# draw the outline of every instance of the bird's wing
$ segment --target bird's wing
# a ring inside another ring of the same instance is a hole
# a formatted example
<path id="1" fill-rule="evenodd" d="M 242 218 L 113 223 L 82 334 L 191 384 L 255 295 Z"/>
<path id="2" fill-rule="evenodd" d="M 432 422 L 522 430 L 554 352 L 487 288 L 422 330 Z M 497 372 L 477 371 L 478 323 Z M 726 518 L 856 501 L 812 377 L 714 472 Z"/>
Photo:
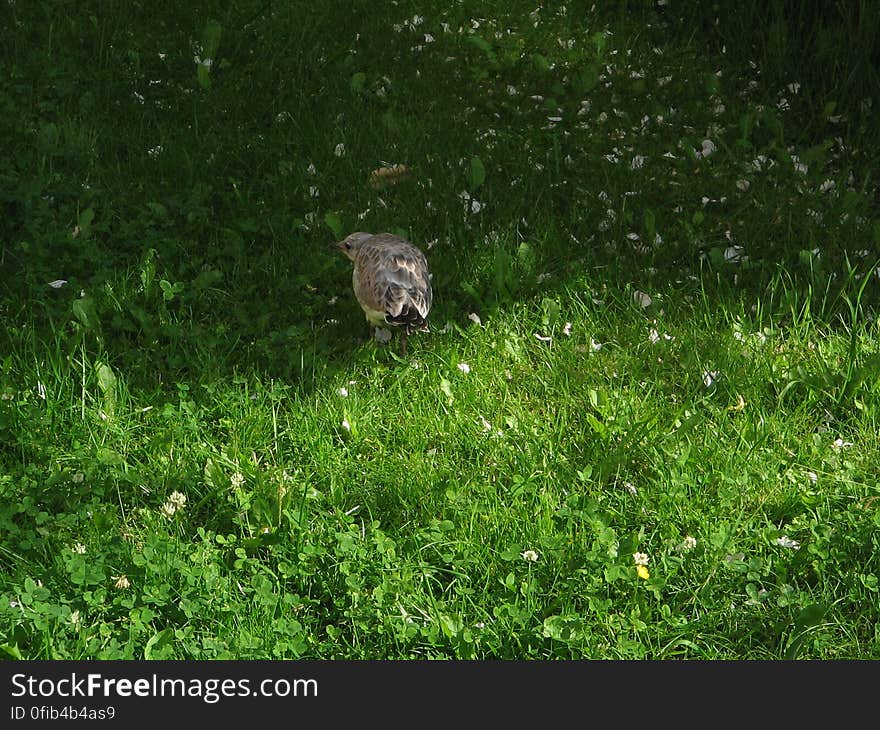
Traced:
<path id="1" fill-rule="evenodd" d="M 381 234 L 365 245 L 359 253 L 358 264 L 360 283 L 358 297 L 364 305 L 386 312 L 386 320 L 390 323 L 406 325 L 409 330 L 423 328 L 432 303 L 432 289 L 425 256 L 420 250 L 399 237 L 388 234 Z"/>

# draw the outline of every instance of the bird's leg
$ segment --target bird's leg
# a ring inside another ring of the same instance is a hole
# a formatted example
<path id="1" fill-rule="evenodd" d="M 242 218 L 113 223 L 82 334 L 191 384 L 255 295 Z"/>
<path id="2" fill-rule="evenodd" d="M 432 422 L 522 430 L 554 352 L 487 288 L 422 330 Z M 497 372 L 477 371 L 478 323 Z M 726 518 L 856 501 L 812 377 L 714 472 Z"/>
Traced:
<path id="1" fill-rule="evenodd" d="M 401 355 L 406 356 L 407 333 L 405 328 L 401 332 Z"/>

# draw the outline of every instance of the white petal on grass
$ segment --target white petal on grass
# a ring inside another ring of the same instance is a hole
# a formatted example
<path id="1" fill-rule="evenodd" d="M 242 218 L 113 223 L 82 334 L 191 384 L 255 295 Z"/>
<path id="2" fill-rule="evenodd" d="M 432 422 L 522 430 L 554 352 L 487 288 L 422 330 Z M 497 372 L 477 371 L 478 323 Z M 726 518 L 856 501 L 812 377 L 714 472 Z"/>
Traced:
<path id="1" fill-rule="evenodd" d="M 829 191 L 836 187 L 836 182 L 830 179 L 826 179 L 819 187 L 820 192 L 824 193 Z"/>
<path id="2" fill-rule="evenodd" d="M 349 395 L 349 391 L 344 387 L 339 387 L 337 391 L 338 395 L 342 397 L 346 397 Z"/>
<path id="3" fill-rule="evenodd" d="M 633 293 L 633 301 L 643 308 L 646 308 L 652 305 L 653 301 L 651 297 L 647 294 L 641 291 L 637 290 Z"/>
<path id="4" fill-rule="evenodd" d="M 800 547 L 800 543 L 797 541 L 792 539 L 787 536 L 783 535 L 775 540 L 775 544 L 781 547 L 791 549 L 796 549 Z"/>
<path id="5" fill-rule="evenodd" d="M 472 312 L 468 315 L 468 319 L 478 325 L 482 325 L 481 319 L 480 318 L 476 313 Z"/>
<path id="6" fill-rule="evenodd" d="M 466 374 L 470 373 L 470 367 L 468 363 L 462 362 L 458 363 L 457 367 L 462 373 Z"/>
<path id="7" fill-rule="evenodd" d="M 343 419 L 341 423 L 341 426 L 344 430 L 349 431 L 351 430 L 351 426 L 348 420 L 347 419 Z"/>
<path id="8" fill-rule="evenodd" d="M 719 374 L 718 371 L 707 371 L 709 370 L 703 372 L 703 383 L 707 388 L 712 386 L 717 379 Z"/>
<path id="9" fill-rule="evenodd" d="M 717 149 L 715 144 L 712 140 L 706 139 L 702 141 L 701 150 L 701 157 L 707 157 L 714 153 Z"/>
<path id="10" fill-rule="evenodd" d="M 648 335 L 648 339 L 651 344 L 656 344 L 660 340 L 660 336 L 656 329 L 651 329 Z"/>
<path id="11" fill-rule="evenodd" d="M 563 335 L 567 336 L 571 336 L 571 331 L 572 325 L 570 322 L 566 322 L 564 326 L 562 331 Z"/>
<path id="12" fill-rule="evenodd" d="M 590 341 L 590 350 L 593 352 L 597 352 L 603 348 L 603 344 L 591 338 Z"/>
<path id="13" fill-rule="evenodd" d="M 726 248 L 723 254 L 725 261 L 733 263 L 747 260 L 749 257 L 743 254 L 744 249 L 740 246 L 731 246 Z"/>
<path id="14" fill-rule="evenodd" d="M 841 438 L 837 438 L 832 444 L 833 448 L 838 449 L 853 447 L 854 443 L 846 441 Z"/>
<path id="15" fill-rule="evenodd" d="M 551 342 L 553 338 L 549 336 L 545 336 L 538 333 L 535 333 L 534 335 L 536 339 L 537 339 L 542 342 Z"/>
<path id="16" fill-rule="evenodd" d="M 48 286 L 58 289 L 68 283 L 67 280 L 58 279 L 48 283 Z"/>
<path id="17" fill-rule="evenodd" d="M 690 551 L 694 549 L 697 545 L 697 541 L 694 537 L 690 536 L 686 536 L 677 548 L 681 551 Z"/>

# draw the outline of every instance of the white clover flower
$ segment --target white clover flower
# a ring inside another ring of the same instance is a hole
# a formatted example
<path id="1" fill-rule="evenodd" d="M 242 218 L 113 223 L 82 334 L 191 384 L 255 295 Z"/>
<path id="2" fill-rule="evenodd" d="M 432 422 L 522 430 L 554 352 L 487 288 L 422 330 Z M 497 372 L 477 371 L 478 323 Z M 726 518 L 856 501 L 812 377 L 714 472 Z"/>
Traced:
<path id="1" fill-rule="evenodd" d="M 458 363 L 457 367 L 462 373 L 467 374 L 470 372 L 470 367 L 468 363 L 462 362 Z"/>
<path id="2" fill-rule="evenodd" d="M 750 187 L 750 182 L 746 179 L 740 179 L 736 181 L 736 187 L 741 191 L 746 192 Z"/>
<path id="3" fill-rule="evenodd" d="M 527 562 L 535 562 L 538 560 L 539 556 L 538 552 L 531 550 L 525 550 L 520 556 Z"/>
<path id="4" fill-rule="evenodd" d="M 651 344 L 656 344 L 660 340 L 660 336 L 656 329 L 652 328 L 649 332 L 648 339 Z"/>
<path id="5" fill-rule="evenodd" d="M 243 474 L 239 472 L 236 472 L 231 475 L 230 479 L 230 483 L 233 489 L 238 489 L 244 484 L 245 478 Z"/>
<path id="6" fill-rule="evenodd" d="M 75 610 L 71 612 L 69 620 L 70 624 L 74 626 L 79 626 L 82 622 L 82 618 L 81 614 L 79 610 Z"/>
<path id="7" fill-rule="evenodd" d="M 70 548 L 74 553 L 79 554 L 85 554 L 87 550 L 85 545 L 79 542 L 75 542 Z"/>
<path id="8" fill-rule="evenodd" d="M 637 566 L 647 566 L 649 562 L 649 557 L 646 553 L 636 552 L 632 554 L 634 561 Z"/>
<path id="9" fill-rule="evenodd" d="M 351 426 L 348 420 L 347 419 L 343 419 L 341 423 L 341 427 L 345 430 L 350 432 L 351 428 Z"/>
<path id="10" fill-rule="evenodd" d="M 800 543 L 784 535 L 774 540 L 775 544 L 781 547 L 791 549 L 796 549 L 800 547 Z"/>
<path id="11" fill-rule="evenodd" d="M 563 327 L 562 331 L 563 335 L 567 336 L 571 336 L 572 323 L 570 322 L 566 322 Z"/>
<path id="12" fill-rule="evenodd" d="M 183 510 L 187 500 L 186 496 L 178 491 L 174 491 L 160 509 L 160 513 L 165 517 L 169 519 L 173 518 L 176 513 Z"/>
<path id="13" fill-rule="evenodd" d="M 111 576 L 111 580 L 115 581 L 113 586 L 117 589 L 121 590 L 126 589 L 130 587 L 130 582 L 126 575 L 121 575 L 119 576 Z"/>
<path id="14" fill-rule="evenodd" d="M 819 187 L 820 192 L 824 193 L 829 191 L 836 187 L 836 182 L 827 178 Z"/>
<path id="15" fill-rule="evenodd" d="M 686 536 L 678 547 L 682 551 L 689 551 L 693 550 L 697 546 L 697 539 L 691 536 Z"/>
<path id="16" fill-rule="evenodd" d="M 334 155 L 338 158 L 342 158 L 345 154 L 345 147 L 344 143 L 340 143 L 335 146 L 334 151 Z"/>
<path id="17" fill-rule="evenodd" d="M 78 471 L 72 475 L 71 479 L 73 483 L 78 484 L 83 482 L 84 476 L 83 472 Z"/>
<path id="18" fill-rule="evenodd" d="M 346 397 L 350 394 L 349 393 L 348 389 L 344 387 L 340 387 L 337 391 L 338 395 L 342 397 Z"/>

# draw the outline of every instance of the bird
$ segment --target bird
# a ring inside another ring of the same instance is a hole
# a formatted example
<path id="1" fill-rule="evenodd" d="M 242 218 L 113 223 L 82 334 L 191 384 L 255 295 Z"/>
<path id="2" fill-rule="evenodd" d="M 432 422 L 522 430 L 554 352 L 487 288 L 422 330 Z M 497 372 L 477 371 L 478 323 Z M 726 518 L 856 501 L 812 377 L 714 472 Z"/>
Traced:
<path id="1" fill-rule="evenodd" d="M 355 295 L 373 332 L 376 326 L 393 325 L 401 328 L 401 355 L 406 356 L 407 336 L 416 331 L 430 332 L 427 321 L 432 302 L 431 277 L 425 255 L 419 248 L 400 236 L 388 232 L 375 234 L 358 231 L 330 245 L 337 248 L 353 262 L 352 282 Z"/>

